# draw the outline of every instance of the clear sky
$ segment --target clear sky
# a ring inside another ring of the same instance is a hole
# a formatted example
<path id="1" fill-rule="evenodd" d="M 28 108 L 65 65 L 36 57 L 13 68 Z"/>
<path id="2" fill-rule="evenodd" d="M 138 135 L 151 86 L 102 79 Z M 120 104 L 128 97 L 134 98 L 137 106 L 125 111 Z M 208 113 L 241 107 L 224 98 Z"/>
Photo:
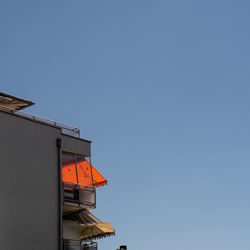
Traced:
<path id="1" fill-rule="evenodd" d="M 37 104 L 26 111 L 45 117 L 77 126 L 81 129 L 81 137 L 92 140 L 92 163 L 108 179 L 109 185 L 98 189 L 97 209 L 93 213 L 105 221 L 109 221 L 116 229 L 116 236 L 98 241 L 101 250 L 115 250 L 120 244 L 128 244 L 128 250 L 249 250 L 250 240 L 250 59 L 250 1 L 212 0 L 208 1 L 196 0 L 67 0 L 55 1 L 19 0 L 13 1 L 9 0 L 0 2 L 0 91 L 33 100 Z"/>

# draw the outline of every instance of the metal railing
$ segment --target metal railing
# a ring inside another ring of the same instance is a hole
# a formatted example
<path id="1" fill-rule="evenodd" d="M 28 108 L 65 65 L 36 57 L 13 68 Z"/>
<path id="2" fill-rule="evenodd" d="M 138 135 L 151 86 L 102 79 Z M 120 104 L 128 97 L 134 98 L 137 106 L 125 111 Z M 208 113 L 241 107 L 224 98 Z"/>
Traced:
<path id="1" fill-rule="evenodd" d="M 40 122 L 57 127 L 61 128 L 63 133 L 69 135 L 77 137 L 80 137 L 80 131 L 78 128 L 59 122 L 54 121 L 49 119 L 40 117 L 35 115 L 19 111 L 17 111 L 14 109 L 1 105 L 0 104 L 0 109 L 11 113 L 15 113 L 15 114 L 23 117 L 28 118 L 32 120 Z"/>
<path id="2" fill-rule="evenodd" d="M 64 181 L 63 185 L 64 199 L 64 204 L 72 205 L 76 205 L 89 208 L 95 208 L 96 206 L 96 188 L 92 186 L 84 185 L 77 185 L 70 183 L 65 183 Z"/>
<path id="3" fill-rule="evenodd" d="M 81 250 L 97 250 L 98 249 L 97 242 L 84 242 L 83 244 L 82 242 Z"/>
<path id="4" fill-rule="evenodd" d="M 71 250 L 75 249 L 82 250 L 97 250 L 98 248 L 97 242 L 81 242 L 77 240 L 71 240 L 65 239 L 64 240 L 63 239 L 64 245 L 63 249 L 66 250 Z"/>

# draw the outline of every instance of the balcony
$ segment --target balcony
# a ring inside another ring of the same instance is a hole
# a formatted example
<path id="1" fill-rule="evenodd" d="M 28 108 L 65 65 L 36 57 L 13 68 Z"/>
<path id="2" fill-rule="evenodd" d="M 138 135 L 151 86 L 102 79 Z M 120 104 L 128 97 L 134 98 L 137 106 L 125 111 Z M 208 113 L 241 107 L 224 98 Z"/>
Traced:
<path id="1" fill-rule="evenodd" d="M 93 186 L 83 185 L 68 183 L 63 183 L 64 203 L 64 205 L 69 206 L 75 206 L 84 208 L 89 209 L 94 209 L 96 206 L 96 188 Z"/>
<path id="2" fill-rule="evenodd" d="M 77 207 L 89 209 L 92 209 L 96 207 L 96 188 L 107 184 L 107 180 L 90 164 L 90 158 L 89 161 L 84 156 L 66 152 L 62 152 L 62 175 L 63 189 L 64 205 L 68 207 Z"/>

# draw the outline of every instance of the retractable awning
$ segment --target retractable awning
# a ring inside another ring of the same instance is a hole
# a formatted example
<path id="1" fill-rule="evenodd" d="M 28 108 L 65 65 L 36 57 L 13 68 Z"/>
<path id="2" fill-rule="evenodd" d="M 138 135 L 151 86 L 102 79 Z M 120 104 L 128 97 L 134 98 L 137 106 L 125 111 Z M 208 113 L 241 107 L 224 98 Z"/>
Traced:
<path id="1" fill-rule="evenodd" d="M 115 229 L 111 226 L 109 222 L 103 222 L 97 218 L 91 213 L 87 210 L 84 209 L 84 210 L 66 215 L 64 218 L 65 219 L 76 221 L 81 224 L 81 239 L 84 240 L 90 240 L 103 238 L 115 235 Z"/>
<path id="2" fill-rule="evenodd" d="M 115 234 L 115 229 L 111 226 L 109 222 L 103 222 L 101 223 L 94 224 L 88 225 L 83 225 L 81 229 L 81 239 L 83 240 L 87 240 L 98 239 L 107 237 L 112 236 Z"/>
<path id="3" fill-rule="evenodd" d="M 92 165 L 93 184 L 95 184 L 93 185 L 97 187 L 107 185 L 107 180 L 95 169 Z"/>
<path id="4" fill-rule="evenodd" d="M 66 164 L 62 166 L 62 178 L 63 182 L 75 184 L 86 185 L 93 185 L 96 187 L 103 186 L 107 184 L 107 180 L 85 159 L 81 159 L 80 161 L 77 161 L 77 163 L 73 162 Z"/>

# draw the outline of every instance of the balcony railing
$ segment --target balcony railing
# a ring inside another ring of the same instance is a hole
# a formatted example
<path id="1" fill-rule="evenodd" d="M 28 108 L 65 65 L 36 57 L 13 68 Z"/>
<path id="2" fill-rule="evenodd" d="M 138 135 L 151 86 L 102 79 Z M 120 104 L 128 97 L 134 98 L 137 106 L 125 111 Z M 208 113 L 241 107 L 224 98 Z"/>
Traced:
<path id="1" fill-rule="evenodd" d="M 76 240 L 64 240 L 64 245 L 63 249 L 66 250 L 96 250 L 98 249 L 97 243 L 95 242 L 83 242 L 81 245 L 81 242 Z"/>
<path id="2" fill-rule="evenodd" d="M 97 242 L 87 242 L 89 243 L 85 242 L 82 244 L 82 246 L 81 250 L 97 250 L 98 249 L 97 246 Z"/>
<path id="3" fill-rule="evenodd" d="M 96 207 L 96 188 L 92 186 L 82 185 L 76 185 L 69 183 L 63 183 L 64 197 L 64 204 L 68 205 L 77 206 L 88 208 L 92 208 L 91 209 Z"/>

